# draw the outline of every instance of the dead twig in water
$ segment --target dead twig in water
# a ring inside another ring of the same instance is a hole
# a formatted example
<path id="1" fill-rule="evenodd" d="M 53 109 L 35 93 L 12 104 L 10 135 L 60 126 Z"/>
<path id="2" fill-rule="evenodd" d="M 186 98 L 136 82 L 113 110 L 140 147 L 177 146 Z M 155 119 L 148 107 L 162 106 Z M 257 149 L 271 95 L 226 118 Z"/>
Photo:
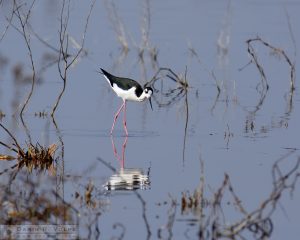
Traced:
<path id="1" fill-rule="evenodd" d="M 280 48 L 275 47 L 269 43 L 263 40 L 259 37 L 255 37 L 257 38 L 249 39 L 246 42 L 248 46 L 248 50 L 249 54 L 252 56 L 252 59 L 256 65 L 261 75 L 262 79 L 265 83 L 266 89 L 267 87 L 268 90 L 269 86 L 267 82 L 266 76 L 261 65 L 258 63 L 257 56 L 254 51 L 253 46 L 250 44 L 253 42 L 259 42 L 263 44 L 265 46 L 273 51 L 273 53 L 281 55 L 285 60 L 289 66 L 290 68 L 290 90 L 293 91 L 295 90 L 295 67 L 294 65 L 284 50 Z"/>
<path id="2" fill-rule="evenodd" d="M 247 45 L 247 50 L 250 55 L 252 59 L 251 60 L 253 64 L 254 62 L 256 66 L 259 71 L 261 78 L 261 83 L 263 88 L 261 92 L 262 92 L 262 94 L 267 92 L 269 88 L 269 85 L 263 68 L 260 64 L 258 60 L 258 58 L 252 45 L 251 42 L 256 41 L 260 38 L 256 38 L 254 39 L 249 39 L 246 41 Z M 257 87 L 258 89 L 258 86 Z"/>
<path id="3" fill-rule="evenodd" d="M 145 86 L 152 86 L 154 90 L 156 93 L 160 92 L 160 95 L 164 98 L 165 98 L 169 99 L 165 102 L 161 101 L 163 100 L 159 100 L 154 96 L 153 95 L 154 100 L 158 105 L 160 107 L 166 107 L 177 102 L 181 99 L 186 95 L 189 88 L 189 85 L 186 78 L 185 79 L 187 70 L 186 72 L 185 70 L 185 77 L 176 74 L 172 69 L 168 68 L 161 67 L 154 75 L 151 80 L 147 83 L 146 82 Z M 171 87 L 166 91 L 163 90 L 163 83 L 166 81 L 161 81 L 161 87 L 159 91 L 155 84 L 161 77 L 166 77 L 166 79 L 168 79 L 172 82 L 176 83 L 175 87 Z M 160 77 L 158 76 L 163 73 L 165 74 Z"/>
<path id="4" fill-rule="evenodd" d="M 261 43 L 264 46 L 268 48 L 272 51 L 273 55 L 275 54 L 283 57 L 289 66 L 290 70 L 290 78 L 289 76 L 290 87 L 288 100 L 288 104 L 287 110 L 285 114 L 287 116 L 291 113 L 293 100 L 293 95 L 295 88 L 295 65 L 290 59 L 284 50 L 276 47 L 258 37 L 250 39 L 246 40 L 247 46 L 247 50 L 251 57 L 251 62 L 241 69 L 242 70 L 251 63 L 255 64 L 260 73 L 261 79 L 261 85 L 263 86 L 262 91 L 259 91 L 261 95 L 259 101 L 255 107 L 254 111 L 250 111 L 246 121 L 246 133 L 249 129 L 253 130 L 254 126 L 255 116 L 263 104 L 266 97 L 267 92 L 269 88 L 269 84 L 268 84 L 266 75 L 262 66 L 259 62 L 257 54 L 256 54 L 252 43 L 257 42 Z"/>

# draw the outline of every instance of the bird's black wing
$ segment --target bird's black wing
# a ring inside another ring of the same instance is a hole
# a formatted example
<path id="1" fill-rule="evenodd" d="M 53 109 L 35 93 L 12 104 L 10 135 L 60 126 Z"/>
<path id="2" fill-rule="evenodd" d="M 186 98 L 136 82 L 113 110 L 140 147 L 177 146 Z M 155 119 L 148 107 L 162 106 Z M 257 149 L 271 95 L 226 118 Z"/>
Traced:
<path id="1" fill-rule="evenodd" d="M 107 78 L 109 80 L 112 87 L 114 83 L 120 88 L 127 90 L 133 87 L 136 87 L 136 94 L 138 97 L 142 94 L 143 90 L 140 84 L 134 80 L 132 79 L 120 77 L 115 76 L 109 73 L 103 69 L 101 67 L 101 70 L 103 73 Z"/>

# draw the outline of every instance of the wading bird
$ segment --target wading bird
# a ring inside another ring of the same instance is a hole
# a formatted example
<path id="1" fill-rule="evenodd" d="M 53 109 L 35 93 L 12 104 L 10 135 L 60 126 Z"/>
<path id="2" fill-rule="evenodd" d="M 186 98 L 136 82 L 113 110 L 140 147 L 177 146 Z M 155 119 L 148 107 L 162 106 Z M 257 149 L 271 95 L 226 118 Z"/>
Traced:
<path id="1" fill-rule="evenodd" d="M 141 102 L 147 99 L 149 99 L 150 105 L 152 110 L 151 96 L 154 90 L 150 87 L 146 87 L 142 88 L 140 84 L 134 80 L 128 78 L 118 77 L 111 74 L 104 70 L 105 69 L 100 68 L 105 78 L 106 79 L 117 96 L 122 98 L 123 102 L 121 106 L 115 114 L 113 123 L 110 134 L 112 134 L 112 133 L 114 129 L 115 123 L 122 109 L 124 110 L 123 124 L 126 135 L 128 137 L 128 133 L 126 125 L 126 100 Z"/>

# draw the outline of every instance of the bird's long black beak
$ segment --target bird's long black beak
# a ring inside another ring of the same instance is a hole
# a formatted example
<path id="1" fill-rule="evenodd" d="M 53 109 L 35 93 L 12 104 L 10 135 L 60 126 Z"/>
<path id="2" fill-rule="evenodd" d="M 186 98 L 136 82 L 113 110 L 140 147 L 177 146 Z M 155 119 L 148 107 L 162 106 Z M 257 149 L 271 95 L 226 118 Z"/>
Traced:
<path id="1" fill-rule="evenodd" d="M 151 103 L 151 98 L 150 96 L 149 101 L 150 105 L 153 112 L 152 101 Z"/>

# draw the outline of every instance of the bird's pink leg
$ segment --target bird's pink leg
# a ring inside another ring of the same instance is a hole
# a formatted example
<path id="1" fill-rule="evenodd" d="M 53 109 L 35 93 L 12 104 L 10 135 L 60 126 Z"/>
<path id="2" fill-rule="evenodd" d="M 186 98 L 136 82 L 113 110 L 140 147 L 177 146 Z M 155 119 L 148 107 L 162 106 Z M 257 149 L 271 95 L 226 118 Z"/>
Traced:
<path id="1" fill-rule="evenodd" d="M 112 135 L 112 133 L 114 129 L 115 123 L 119 115 L 125 104 L 125 100 L 119 109 L 116 113 L 114 117 L 114 121 L 112 126 L 110 134 Z"/>
<path id="2" fill-rule="evenodd" d="M 128 136 L 128 132 L 126 124 L 126 99 L 124 102 L 124 111 L 123 109 L 124 112 L 123 123 L 126 135 L 127 136 Z"/>
<path id="3" fill-rule="evenodd" d="M 121 168 L 124 168 L 125 162 L 125 151 L 128 138 L 128 136 L 126 136 L 125 140 L 122 146 L 122 155 Z"/>
<path id="4" fill-rule="evenodd" d="M 112 147 L 113 149 L 114 155 L 119 161 L 121 164 L 121 159 L 118 154 L 117 151 L 117 149 L 116 149 L 114 141 L 113 136 L 111 136 Z"/>

